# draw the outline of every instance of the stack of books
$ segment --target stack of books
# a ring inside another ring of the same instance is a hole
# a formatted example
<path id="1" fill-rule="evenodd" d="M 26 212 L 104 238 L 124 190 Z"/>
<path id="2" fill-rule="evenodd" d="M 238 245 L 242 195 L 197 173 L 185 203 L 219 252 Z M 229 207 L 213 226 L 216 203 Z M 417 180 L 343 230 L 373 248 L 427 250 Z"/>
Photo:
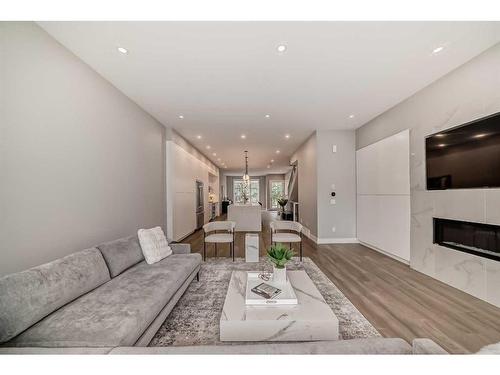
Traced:
<path id="1" fill-rule="evenodd" d="M 297 305 L 298 303 L 297 298 L 291 283 L 287 280 L 286 284 L 282 285 L 278 285 L 272 282 L 272 280 L 263 282 L 263 280 L 259 278 L 259 272 L 247 272 L 246 299 L 246 305 Z"/>

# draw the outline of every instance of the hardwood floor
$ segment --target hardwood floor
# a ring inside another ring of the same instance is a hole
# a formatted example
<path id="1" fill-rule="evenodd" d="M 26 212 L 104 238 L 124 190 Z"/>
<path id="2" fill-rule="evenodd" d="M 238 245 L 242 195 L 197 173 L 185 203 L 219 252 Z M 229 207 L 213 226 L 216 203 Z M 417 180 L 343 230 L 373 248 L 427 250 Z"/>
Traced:
<path id="1" fill-rule="evenodd" d="M 450 353 L 474 353 L 485 345 L 500 342 L 500 309 L 494 306 L 411 269 L 410 267 L 380 253 L 358 244 L 317 245 L 305 237 L 303 249 L 305 257 L 310 257 L 384 337 L 400 337 L 410 342 L 413 338 L 422 337 L 431 338 Z M 191 244 L 193 252 L 203 252 L 203 232 L 199 230 L 182 241 Z M 260 255 L 265 255 L 265 250 L 270 244 L 269 223 L 264 222 L 263 231 L 260 235 Z M 237 233 L 235 239 L 235 257 L 244 257 L 244 233 Z M 218 256 L 229 256 L 229 246 L 219 245 Z M 213 246 L 207 246 L 207 257 L 214 256 Z"/>

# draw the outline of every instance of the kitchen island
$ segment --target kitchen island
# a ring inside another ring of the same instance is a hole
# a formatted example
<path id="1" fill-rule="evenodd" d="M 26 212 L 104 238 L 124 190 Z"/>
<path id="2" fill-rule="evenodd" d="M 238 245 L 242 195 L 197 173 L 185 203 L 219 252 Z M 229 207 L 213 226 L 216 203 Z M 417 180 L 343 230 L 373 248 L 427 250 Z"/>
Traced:
<path id="1" fill-rule="evenodd" d="M 261 207 L 260 204 L 232 204 L 228 206 L 228 220 L 236 222 L 235 230 L 241 232 L 260 232 L 262 229 Z"/>

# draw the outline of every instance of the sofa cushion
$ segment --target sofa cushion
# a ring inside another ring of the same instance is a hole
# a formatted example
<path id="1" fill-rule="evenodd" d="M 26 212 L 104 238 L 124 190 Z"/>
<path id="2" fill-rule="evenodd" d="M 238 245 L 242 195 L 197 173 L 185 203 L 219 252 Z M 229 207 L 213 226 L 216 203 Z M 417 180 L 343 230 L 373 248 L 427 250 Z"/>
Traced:
<path id="1" fill-rule="evenodd" d="M 186 243 L 169 243 L 170 248 L 171 247 L 173 254 L 189 254 L 191 251 L 191 245 Z"/>
<path id="2" fill-rule="evenodd" d="M 131 236 L 115 240 L 98 245 L 97 247 L 101 252 L 105 260 L 112 278 L 117 276 L 127 269 L 144 260 L 144 258 L 140 244 L 137 235 L 133 235 Z"/>
<path id="3" fill-rule="evenodd" d="M 366 338 L 360 339 L 291 343 L 279 343 L 275 342 L 261 343 L 235 343 L 230 345 L 190 346 L 144 347 L 121 347 L 113 349 L 109 354 L 170 354 L 174 355 L 187 354 L 195 355 L 206 354 L 213 354 L 224 355 L 233 354 L 237 355 L 246 354 L 296 354 L 294 355 L 306 354 L 412 354 L 412 348 L 407 342 L 400 338 Z"/>
<path id="4" fill-rule="evenodd" d="M 35 267 L 25 271 L 5 276 L 0 279 L 0 342 L 4 342 L 19 334 L 57 309 L 110 280 L 108 268 L 99 250 L 95 248 L 91 248 L 67 256 L 49 263 Z"/>
<path id="5" fill-rule="evenodd" d="M 82 347 L 78 348 L 74 347 L 68 348 L 53 348 L 31 347 L 0 347 L 0 355 L 4 354 L 9 355 L 102 355 L 109 354 L 113 348 L 109 347 Z"/>
<path id="6" fill-rule="evenodd" d="M 412 341 L 412 354 L 448 354 L 448 352 L 432 340 L 427 338 L 417 338 Z"/>
<path id="7" fill-rule="evenodd" d="M 477 354 L 500 354 L 500 341 L 499 343 L 493 344 L 488 345 L 480 349 Z"/>
<path id="8" fill-rule="evenodd" d="M 185 281 L 201 264 L 201 256 L 197 254 L 172 255 L 153 265 L 149 265 L 144 261 L 134 266 L 92 292 L 85 295 L 60 309 L 36 324 L 9 342 L 9 346 L 73 347 L 80 346 L 84 347 L 91 346 L 97 347 L 133 345 Z"/>

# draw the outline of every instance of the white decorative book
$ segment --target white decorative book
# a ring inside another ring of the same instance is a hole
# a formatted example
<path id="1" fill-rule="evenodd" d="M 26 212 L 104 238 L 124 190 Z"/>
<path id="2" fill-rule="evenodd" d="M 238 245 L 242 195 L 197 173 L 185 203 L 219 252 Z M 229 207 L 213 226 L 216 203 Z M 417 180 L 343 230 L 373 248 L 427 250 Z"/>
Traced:
<path id="1" fill-rule="evenodd" d="M 259 276 L 260 272 L 247 272 L 246 296 L 245 301 L 246 305 L 297 305 L 298 303 L 295 292 L 289 280 L 288 279 L 285 285 L 276 285 L 272 280 L 266 281 L 262 280 Z M 268 299 L 253 292 L 252 288 L 256 287 L 263 283 L 264 283 L 281 290 L 281 292 L 273 298 Z"/>

